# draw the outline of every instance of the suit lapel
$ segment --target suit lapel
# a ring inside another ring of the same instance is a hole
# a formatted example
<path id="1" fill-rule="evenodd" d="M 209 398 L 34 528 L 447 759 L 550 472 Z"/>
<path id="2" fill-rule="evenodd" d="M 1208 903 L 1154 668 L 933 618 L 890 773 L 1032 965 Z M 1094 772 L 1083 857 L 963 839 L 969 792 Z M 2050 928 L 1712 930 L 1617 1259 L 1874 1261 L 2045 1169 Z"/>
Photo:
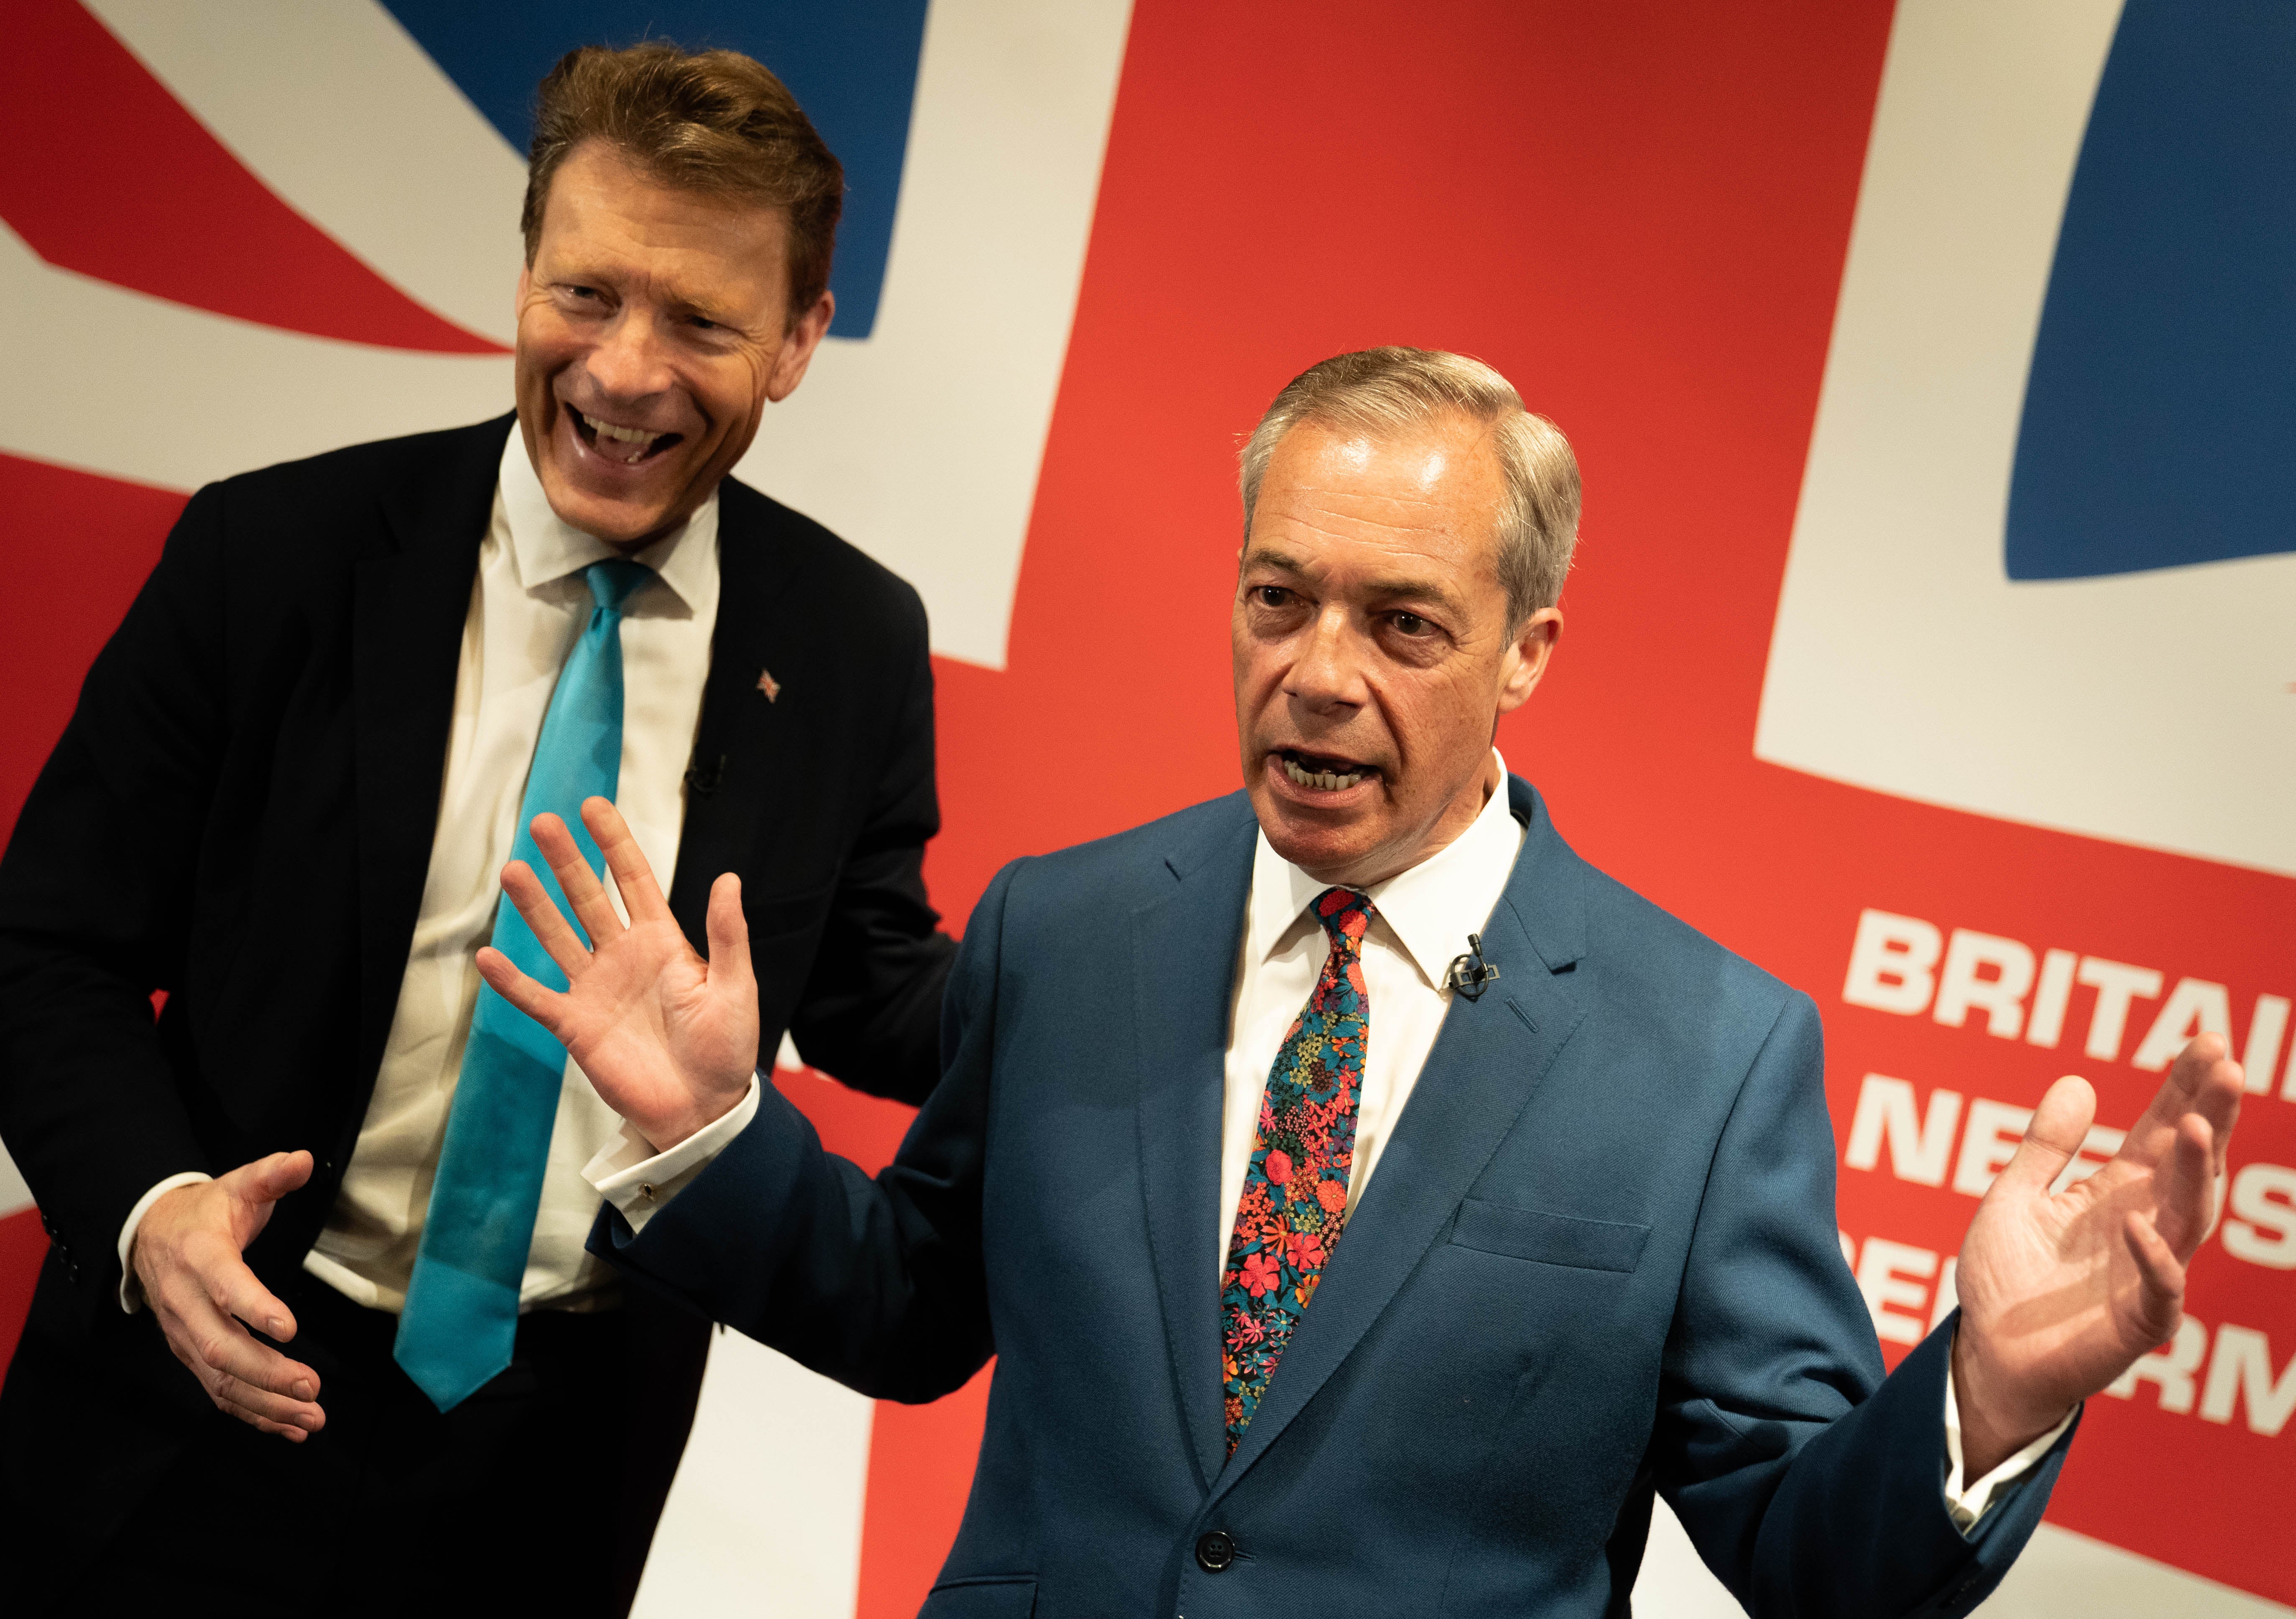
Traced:
<path id="1" fill-rule="evenodd" d="M 1500 969 L 1499 981 L 1476 1001 L 1456 998 L 1397 1127 L 1237 1451 L 1218 1479 L 1215 1496 L 1228 1491 L 1311 1400 L 1358 1343 L 1450 1222 L 1458 1206 L 1538 1090 L 1584 1015 L 1585 998 L 1576 965 L 1585 951 L 1575 858 L 1559 840 L 1529 785 L 1511 777 L 1510 795 L 1532 822 L 1504 894 L 1483 933 L 1484 960 Z"/>
<path id="2" fill-rule="evenodd" d="M 1255 849 L 1256 823 L 1246 811 L 1196 851 L 1167 859 L 1177 883 L 1171 894 L 1135 912 L 1131 919 L 1138 1088 L 1136 1111 L 1143 1186 L 1155 1274 L 1181 1409 L 1206 1490 L 1221 1470 L 1225 1451 L 1218 1252 L 1221 1221 L 1218 1191 L 1229 1007 Z"/>
<path id="3" fill-rule="evenodd" d="M 360 1079 L 370 1079 L 379 1064 L 400 988 L 433 842 L 463 632 L 511 417 L 454 433 L 436 473 L 387 492 L 381 505 L 391 548 L 357 562 L 354 569 L 351 662 L 360 910 Z"/>
<path id="4" fill-rule="evenodd" d="M 762 497 L 730 479 L 721 484 L 718 535 L 719 596 L 708 677 L 687 777 L 686 806 L 676 864 L 668 892 L 671 909 L 696 949 L 706 951 L 706 913 L 709 887 L 720 873 L 744 870 L 768 783 L 776 723 L 786 716 L 759 687 L 760 673 L 773 663 L 785 679 L 800 671 L 805 629 L 789 620 L 790 593 L 783 588 L 788 561 L 772 542 Z"/>

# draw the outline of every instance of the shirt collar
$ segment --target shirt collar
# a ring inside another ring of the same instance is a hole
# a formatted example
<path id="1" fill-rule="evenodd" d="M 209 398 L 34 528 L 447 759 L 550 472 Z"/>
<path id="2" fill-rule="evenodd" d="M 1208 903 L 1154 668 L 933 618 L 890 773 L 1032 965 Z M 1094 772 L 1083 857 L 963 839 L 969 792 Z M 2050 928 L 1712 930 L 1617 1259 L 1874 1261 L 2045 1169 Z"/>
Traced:
<path id="1" fill-rule="evenodd" d="M 520 586 L 529 590 L 578 572 L 596 562 L 626 555 L 602 540 L 563 522 L 551 505 L 526 449 L 522 432 L 514 427 L 506 442 L 498 475 L 498 485 Z M 719 503 L 716 489 L 680 527 L 636 554 L 633 559 L 652 569 L 689 610 L 702 600 L 701 571 L 714 565 Z"/>
<path id="2" fill-rule="evenodd" d="M 1365 890 L 1377 914 L 1431 985 L 1440 988 L 1450 961 L 1467 949 L 1466 935 L 1481 930 L 1505 889 L 1520 851 L 1524 830 L 1510 813 L 1505 760 L 1493 749 L 1500 781 L 1466 832 L 1426 860 Z M 1276 854 L 1262 831 L 1258 836 L 1250 899 L 1250 934 L 1258 958 L 1264 960 L 1284 942 L 1314 900 L 1330 886 Z"/>

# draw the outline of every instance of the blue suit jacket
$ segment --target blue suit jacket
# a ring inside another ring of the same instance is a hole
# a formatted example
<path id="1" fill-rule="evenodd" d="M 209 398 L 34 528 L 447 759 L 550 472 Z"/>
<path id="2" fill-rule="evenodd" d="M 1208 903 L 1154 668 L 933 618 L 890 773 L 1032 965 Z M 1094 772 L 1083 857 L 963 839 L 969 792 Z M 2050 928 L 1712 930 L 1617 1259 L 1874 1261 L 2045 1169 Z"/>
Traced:
<path id="1" fill-rule="evenodd" d="M 768 1088 L 757 1121 L 636 1237 L 607 1210 L 592 1245 L 648 1282 L 865 1393 L 909 1401 L 936 1398 L 998 1356 L 980 1464 L 960 1535 L 924 1613 L 935 1619 L 977 1615 L 1624 1615 L 1656 1491 L 1668 1497 L 1710 1565 L 1756 1615 L 1959 1615 L 1988 1592 L 2038 1520 L 2063 1443 L 1964 1540 L 1943 1505 L 1942 1405 L 1950 1323 L 1885 1380 L 1868 1314 L 1839 1252 L 1818 1020 L 1811 1003 L 1578 860 L 1527 783 L 1510 780 L 1511 804 L 1529 834 L 1482 941 L 1502 978 L 1477 1001 L 1459 999 L 1241 1447 L 1225 1454 L 1218 1259 L 1227 1213 L 1218 1206 L 1224 1054 L 1257 823 L 1241 793 L 1102 842 L 1007 867 L 973 912 L 945 1008 L 945 1076 L 890 1168 L 873 1180 L 824 1150 L 806 1120 Z"/>

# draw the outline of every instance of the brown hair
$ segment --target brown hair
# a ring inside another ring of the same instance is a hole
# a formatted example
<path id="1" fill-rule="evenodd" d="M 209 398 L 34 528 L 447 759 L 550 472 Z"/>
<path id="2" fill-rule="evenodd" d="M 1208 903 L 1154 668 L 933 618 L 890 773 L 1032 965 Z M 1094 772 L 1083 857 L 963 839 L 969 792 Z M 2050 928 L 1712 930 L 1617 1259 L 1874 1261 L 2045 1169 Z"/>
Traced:
<path id="1" fill-rule="evenodd" d="M 1581 500 L 1578 468 L 1566 440 L 1549 420 L 1526 411 L 1517 392 L 1500 374 L 1481 361 L 1453 353 L 1391 346 L 1340 355 L 1318 364 L 1292 381 L 1278 395 L 1242 450 L 1240 473 L 1246 543 L 1264 473 L 1282 436 L 1302 421 L 1382 437 L 1414 431 L 1449 416 L 1464 416 L 1488 428 L 1505 488 L 1497 518 L 1497 570 L 1513 625 L 1558 602 L 1575 547 Z"/>
<path id="2" fill-rule="evenodd" d="M 789 219 L 790 319 L 793 322 L 815 305 L 827 284 L 845 187 L 843 169 L 783 81 L 746 54 L 722 49 L 691 53 L 655 39 L 621 49 L 584 46 L 563 56 L 541 82 L 521 221 L 529 265 L 537 252 L 549 186 L 557 168 L 583 141 L 603 139 L 666 185 L 782 208 Z"/>

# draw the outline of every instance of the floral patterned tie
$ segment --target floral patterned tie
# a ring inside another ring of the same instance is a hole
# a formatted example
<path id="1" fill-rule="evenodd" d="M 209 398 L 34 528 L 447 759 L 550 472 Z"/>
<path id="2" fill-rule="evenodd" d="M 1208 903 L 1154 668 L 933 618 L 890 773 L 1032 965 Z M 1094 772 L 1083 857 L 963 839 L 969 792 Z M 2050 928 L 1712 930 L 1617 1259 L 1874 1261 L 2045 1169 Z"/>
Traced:
<path id="1" fill-rule="evenodd" d="M 1367 1040 L 1369 1006 L 1358 951 L 1374 908 L 1366 896 L 1334 886 L 1314 900 L 1312 911 L 1330 936 L 1331 949 L 1314 990 L 1278 1051 L 1266 1089 L 1223 1278 L 1225 1418 L 1229 1453 L 1242 1439 L 1345 1225 L 1358 1102 Z"/>

